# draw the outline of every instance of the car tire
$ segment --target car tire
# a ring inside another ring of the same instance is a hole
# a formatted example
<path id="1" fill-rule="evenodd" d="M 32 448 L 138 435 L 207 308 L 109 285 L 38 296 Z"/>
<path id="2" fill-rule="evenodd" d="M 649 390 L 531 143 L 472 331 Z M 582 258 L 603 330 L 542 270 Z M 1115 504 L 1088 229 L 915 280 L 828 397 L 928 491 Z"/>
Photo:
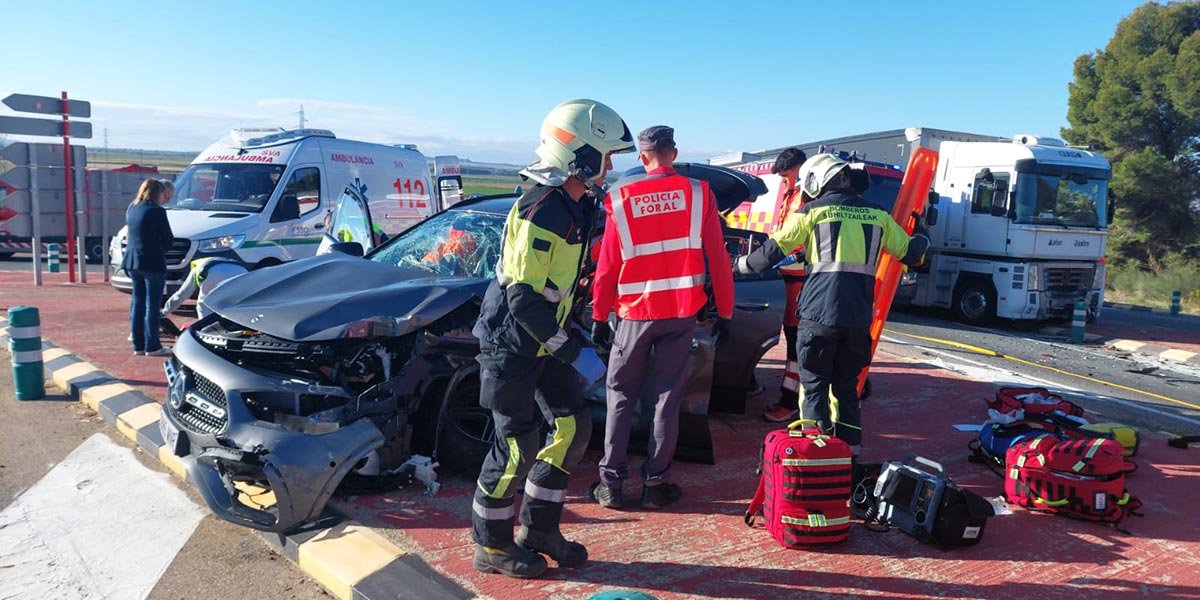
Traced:
<path id="1" fill-rule="evenodd" d="M 492 445 L 495 433 L 493 418 L 490 410 L 479 406 L 480 389 L 478 375 L 472 375 L 461 380 L 449 395 L 440 413 L 437 441 L 437 459 L 443 468 L 463 477 L 474 478 L 478 476 L 484 459 Z"/>
<path id="2" fill-rule="evenodd" d="M 955 290 L 953 298 L 952 309 L 955 319 L 968 325 L 983 326 L 988 324 L 996 317 L 996 293 L 990 282 L 976 278 L 967 278 L 959 283 Z"/>

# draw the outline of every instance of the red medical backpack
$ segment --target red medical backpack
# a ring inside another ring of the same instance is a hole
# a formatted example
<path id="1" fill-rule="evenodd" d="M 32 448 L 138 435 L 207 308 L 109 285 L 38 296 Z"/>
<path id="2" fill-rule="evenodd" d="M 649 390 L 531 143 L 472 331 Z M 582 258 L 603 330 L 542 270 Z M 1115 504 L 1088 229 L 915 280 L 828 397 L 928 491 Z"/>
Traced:
<path id="1" fill-rule="evenodd" d="M 1010 387 L 997 390 L 994 400 L 987 400 L 988 407 L 1006 415 L 1016 409 L 1024 410 L 1026 416 L 1038 415 L 1055 411 L 1060 411 L 1065 414 L 1080 417 L 1084 416 L 1084 410 L 1079 406 L 1044 388 L 1020 388 Z M 1029 399 L 1031 395 L 1038 398 Z"/>
<path id="2" fill-rule="evenodd" d="M 1126 462 L 1122 445 L 1114 440 L 1102 438 L 1081 438 L 1061 440 L 1050 433 L 1020 439 L 1007 449 L 1005 491 L 1008 502 L 1086 520 L 1117 524 L 1142 505 L 1125 487 Z"/>
<path id="3" fill-rule="evenodd" d="M 843 440 L 820 433 L 816 428 L 801 428 L 814 422 L 802 419 L 791 424 L 787 428 L 773 431 L 766 435 L 759 471 L 760 479 L 756 493 L 747 510 L 744 520 L 748 526 L 753 526 L 755 516 L 761 511 L 767 531 L 784 547 L 800 549 L 841 543 L 848 539 L 850 523 L 851 469 L 852 455 L 849 447 Z"/>

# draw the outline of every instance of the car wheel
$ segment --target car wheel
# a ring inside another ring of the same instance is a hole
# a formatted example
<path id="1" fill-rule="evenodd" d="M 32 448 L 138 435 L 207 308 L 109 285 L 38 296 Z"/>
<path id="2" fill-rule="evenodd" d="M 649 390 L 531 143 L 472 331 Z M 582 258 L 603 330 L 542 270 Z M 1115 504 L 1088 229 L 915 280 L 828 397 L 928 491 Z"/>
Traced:
<path id="1" fill-rule="evenodd" d="M 956 289 L 953 300 L 952 308 L 955 318 L 965 324 L 981 326 L 990 323 L 996 315 L 996 294 L 989 282 L 971 278 L 961 282 Z"/>
<path id="2" fill-rule="evenodd" d="M 479 405 L 480 386 L 476 375 L 462 380 L 451 394 L 441 413 L 437 449 L 439 463 L 459 475 L 473 478 L 478 476 L 484 459 L 495 440 L 495 427 L 491 411 Z"/>

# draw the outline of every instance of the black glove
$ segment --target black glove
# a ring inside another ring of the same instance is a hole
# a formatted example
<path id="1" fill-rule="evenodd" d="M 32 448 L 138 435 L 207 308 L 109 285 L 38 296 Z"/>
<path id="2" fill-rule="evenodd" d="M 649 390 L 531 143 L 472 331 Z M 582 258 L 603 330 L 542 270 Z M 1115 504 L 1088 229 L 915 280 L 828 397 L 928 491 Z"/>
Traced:
<path id="1" fill-rule="evenodd" d="M 610 352 L 613 340 L 612 331 L 607 321 L 601 320 L 597 320 L 593 322 L 592 331 L 592 342 L 596 349 L 598 354 L 606 355 Z"/>
<path id="2" fill-rule="evenodd" d="M 912 214 L 914 218 L 914 223 L 913 236 L 921 235 L 929 239 L 930 237 L 930 233 L 924 218 L 923 214 L 914 211 Z"/>
<path id="3" fill-rule="evenodd" d="M 731 319 L 729 319 L 718 317 L 714 321 L 712 333 L 718 342 L 727 339 L 731 334 Z"/>

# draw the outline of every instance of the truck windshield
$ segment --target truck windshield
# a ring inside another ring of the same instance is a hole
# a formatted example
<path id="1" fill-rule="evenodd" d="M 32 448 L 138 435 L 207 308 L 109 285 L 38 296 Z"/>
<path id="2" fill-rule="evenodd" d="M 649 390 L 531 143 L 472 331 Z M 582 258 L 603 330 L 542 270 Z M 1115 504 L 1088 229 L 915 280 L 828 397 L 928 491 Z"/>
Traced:
<path id="1" fill-rule="evenodd" d="M 242 164 L 237 163 L 206 163 L 190 165 L 175 181 L 176 192 L 168 208 L 192 210 L 247 212 L 261 212 L 277 186 L 285 169 L 285 165 Z"/>
<path id="2" fill-rule="evenodd" d="M 1015 214 L 1015 222 L 1019 224 L 1051 225 L 1095 228 L 1106 222 L 1107 180 L 1078 174 L 1050 174 L 1020 173 L 1017 178 Z"/>

